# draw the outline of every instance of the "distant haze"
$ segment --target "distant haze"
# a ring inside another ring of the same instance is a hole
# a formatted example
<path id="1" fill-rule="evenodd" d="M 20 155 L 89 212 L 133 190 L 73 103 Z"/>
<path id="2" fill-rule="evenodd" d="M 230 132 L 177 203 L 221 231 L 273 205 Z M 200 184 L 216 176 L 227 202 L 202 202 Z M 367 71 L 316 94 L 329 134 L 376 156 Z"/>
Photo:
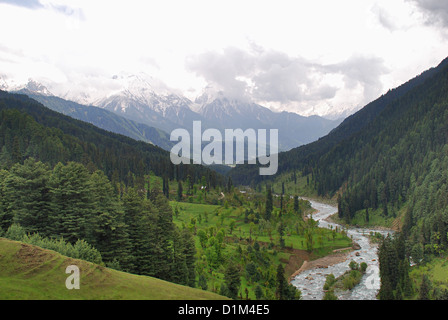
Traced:
<path id="1" fill-rule="evenodd" d="M 334 119 L 352 113 L 377 97 L 438 63 L 448 55 L 448 2 L 433 0 L 346 0 L 340 1 L 324 0 L 308 1 L 286 0 L 269 1 L 265 0 L 225 1 L 192 0 L 142 1 L 32 0 L 22 1 L 0 0 L 0 27 L 3 31 L 0 47 L 0 88 L 4 81 L 19 83 L 32 78 L 44 84 L 50 91 L 59 96 L 84 96 L 86 100 L 103 97 L 119 89 L 114 77 L 124 73 L 137 74 L 142 71 L 160 82 L 160 88 L 167 87 L 175 89 L 193 101 L 203 93 L 204 88 L 211 86 L 223 92 L 229 97 L 249 100 L 277 111 L 285 110 L 305 115 L 319 115 Z"/>

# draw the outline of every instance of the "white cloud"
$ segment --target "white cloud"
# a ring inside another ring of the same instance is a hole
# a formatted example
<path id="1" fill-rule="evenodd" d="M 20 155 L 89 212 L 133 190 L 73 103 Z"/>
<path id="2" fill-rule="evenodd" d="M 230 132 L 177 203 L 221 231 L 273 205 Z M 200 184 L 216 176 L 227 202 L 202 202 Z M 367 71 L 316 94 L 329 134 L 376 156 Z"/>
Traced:
<path id="1" fill-rule="evenodd" d="M 439 62 L 447 55 L 448 45 L 442 36 L 447 24 L 447 8 L 443 1 L 427 0 L 323 0 L 309 1 L 283 0 L 231 0 L 220 2 L 205 0 L 128 1 L 80 0 L 76 1 L 30 0 L 19 2 L 0 0 L 0 29 L 4 30 L 0 50 L 0 72 L 9 76 L 26 79 L 40 77 L 56 83 L 54 93 L 75 85 L 79 92 L 83 87 L 93 91 L 94 85 L 108 87 L 106 80 L 121 71 L 132 73 L 145 72 L 183 91 L 192 99 L 208 83 L 219 85 L 234 96 L 250 96 L 280 110 L 286 109 L 308 113 L 316 112 L 327 113 L 339 109 L 359 107 L 391 87 L 396 86 Z"/>

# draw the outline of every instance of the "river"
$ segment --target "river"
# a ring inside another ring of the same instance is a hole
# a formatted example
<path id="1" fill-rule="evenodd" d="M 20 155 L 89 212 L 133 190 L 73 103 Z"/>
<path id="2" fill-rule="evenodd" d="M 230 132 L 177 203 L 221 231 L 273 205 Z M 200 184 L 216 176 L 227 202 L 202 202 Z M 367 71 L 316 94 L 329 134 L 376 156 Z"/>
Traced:
<path id="1" fill-rule="evenodd" d="M 379 232 L 386 235 L 392 231 L 381 231 L 354 227 L 345 229 L 349 237 L 352 237 L 353 241 L 359 244 L 362 249 L 352 251 L 347 257 L 346 261 L 324 268 L 317 268 L 303 271 L 290 282 L 301 291 L 303 300 L 322 300 L 324 294 L 323 288 L 327 275 L 332 273 L 336 278 L 348 270 L 350 261 L 353 260 L 359 264 L 365 262 L 368 266 L 364 275 L 360 283 L 354 289 L 341 293 L 335 292 L 339 300 L 376 300 L 376 296 L 380 287 L 380 282 L 378 260 L 377 250 L 378 246 L 369 242 L 368 236 L 371 232 Z M 325 219 L 337 212 L 337 208 L 330 205 L 308 199 L 311 203 L 312 207 L 318 211 L 312 215 L 313 219 L 319 221 L 319 227 L 328 228 L 342 228 L 339 224 L 327 222 Z"/>

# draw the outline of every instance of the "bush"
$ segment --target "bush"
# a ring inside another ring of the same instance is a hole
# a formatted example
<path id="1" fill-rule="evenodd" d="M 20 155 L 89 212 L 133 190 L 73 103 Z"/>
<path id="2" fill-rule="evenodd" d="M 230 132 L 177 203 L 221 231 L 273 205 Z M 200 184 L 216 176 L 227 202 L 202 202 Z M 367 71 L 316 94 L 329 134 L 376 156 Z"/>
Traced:
<path id="1" fill-rule="evenodd" d="M 349 276 L 343 279 L 343 288 L 346 290 L 351 290 L 356 284 L 355 279 L 353 277 Z"/>
<path id="2" fill-rule="evenodd" d="M 359 268 L 359 264 L 352 260 L 349 264 L 350 269 L 353 270 L 358 270 Z"/>
<path id="3" fill-rule="evenodd" d="M 25 229 L 18 224 L 12 224 L 8 229 L 5 235 L 6 238 L 17 241 L 21 241 L 21 240 L 26 234 Z"/>
<path id="4" fill-rule="evenodd" d="M 360 268 L 362 273 L 366 273 L 365 272 L 368 266 L 367 263 L 363 262 L 360 264 Z"/>
<path id="5" fill-rule="evenodd" d="M 323 298 L 323 300 L 338 300 L 337 296 L 335 295 L 333 290 L 328 290 L 330 291 L 325 292 L 325 294 Z"/>
<path id="6" fill-rule="evenodd" d="M 324 290 L 328 290 L 333 286 L 336 281 L 336 279 L 334 275 L 333 274 L 329 274 L 328 276 L 327 274 L 326 281 L 323 288 Z"/>
<path id="7" fill-rule="evenodd" d="M 55 251 L 65 256 L 77 259 L 85 260 L 97 264 L 103 264 L 100 252 L 95 248 L 83 240 L 79 240 L 73 245 L 61 238 L 57 239 L 43 237 L 37 233 L 30 234 L 26 234 L 24 228 L 17 224 L 13 224 L 8 229 L 5 235 L 5 237 L 12 240 L 19 241 L 46 249 Z"/>

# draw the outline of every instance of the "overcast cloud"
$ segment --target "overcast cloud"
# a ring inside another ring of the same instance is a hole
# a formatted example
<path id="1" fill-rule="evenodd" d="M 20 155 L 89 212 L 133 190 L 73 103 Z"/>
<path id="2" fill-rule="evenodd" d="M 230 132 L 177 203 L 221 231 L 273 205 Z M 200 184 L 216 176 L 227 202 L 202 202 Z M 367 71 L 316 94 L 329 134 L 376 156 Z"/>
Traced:
<path id="1" fill-rule="evenodd" d="M 439 24 L 444 27 L 448 27 L 448 1 L 442 0 L 407 0 L 417 5 L 423 12 L 426 16 L 426 22 L 429 24 Z"/>
<path id="2" fill-rule="evenodd" d="M 230 0 L 219 2 L 204 0 L 128 1 L 86 0 L 26 0 L 22 1 L 0 0 L 0 28 L 3 32 L 0 48 L 0 74 L 17 82 L 33 78 L 46 84 L 53 93 L 64 97 L 69 92 L 74 95 L 98 96 L 117 89 L 111 79 L 114 74 L 143 72 L 181 91 L 193 101 L 209 84 L 224 91 L 229 97 L 252 100 L 275 110 L 293 111 L 306 115 L 314 114 L 332 116 L 357 110 L 389 89 L 398 86 L 427 69 L 436 65 L 448 55 L 448 1 L 436 0 L 322 0 L 308 1 L 286 0 Z"/>
<path id="3" fill-rule="evenodd" d="M 23 0 L 19 1 L 15 0 L 0 0 L 0 3 L 10 4 L 11 5 L 23 7 L 31 9 L 45 8 L 44 7 L 38 0 Z"/>
<path id="4" fill-rule="evenodd" d="M 64 5 L 59 3 L 55 4 L 44 1 L 43 3 L 38 0 L 19 0 L 21 1 L 13 0 L 0 0 L 0 4 L 2 3 L 19 7 L 30 9 L 49 9 L 54 11 L 65 15 L 71 17 L 75 17 L 81 20 L 85 19 L 84 15 L 81 9 L 73 7 L 69 5 Z"/>
<path id="5" fill-rule="evenodd" d="M 299 106 L 322 100 L 330 100 L 336 96 L 338 90 L 361 90 L 363 97 L 361 103 L 367 103 L 382 93 L 383 87 L 381 77 L 389 72 L 382 59 L 377 57 L 367 57 L 360 55 L 353 56 L 342 62 L 327 65 L 316 63 L 300 57 L 292 57 L 282 52 L 271 50 L 263 50 L 258 46 L 256 51 L 247 52 L 237 48 L 227 48 L 221 52 L 207 52 L 194 56 L 190 56 L 187 60 L 187 68 L 203 78 L 210 84 L 220 89 L 228 96 L 241 99 L 249 97 L 257 101 L 278 104 Z M 340 79 L 343 81 L 337 81 L 333 79 Z"/>

